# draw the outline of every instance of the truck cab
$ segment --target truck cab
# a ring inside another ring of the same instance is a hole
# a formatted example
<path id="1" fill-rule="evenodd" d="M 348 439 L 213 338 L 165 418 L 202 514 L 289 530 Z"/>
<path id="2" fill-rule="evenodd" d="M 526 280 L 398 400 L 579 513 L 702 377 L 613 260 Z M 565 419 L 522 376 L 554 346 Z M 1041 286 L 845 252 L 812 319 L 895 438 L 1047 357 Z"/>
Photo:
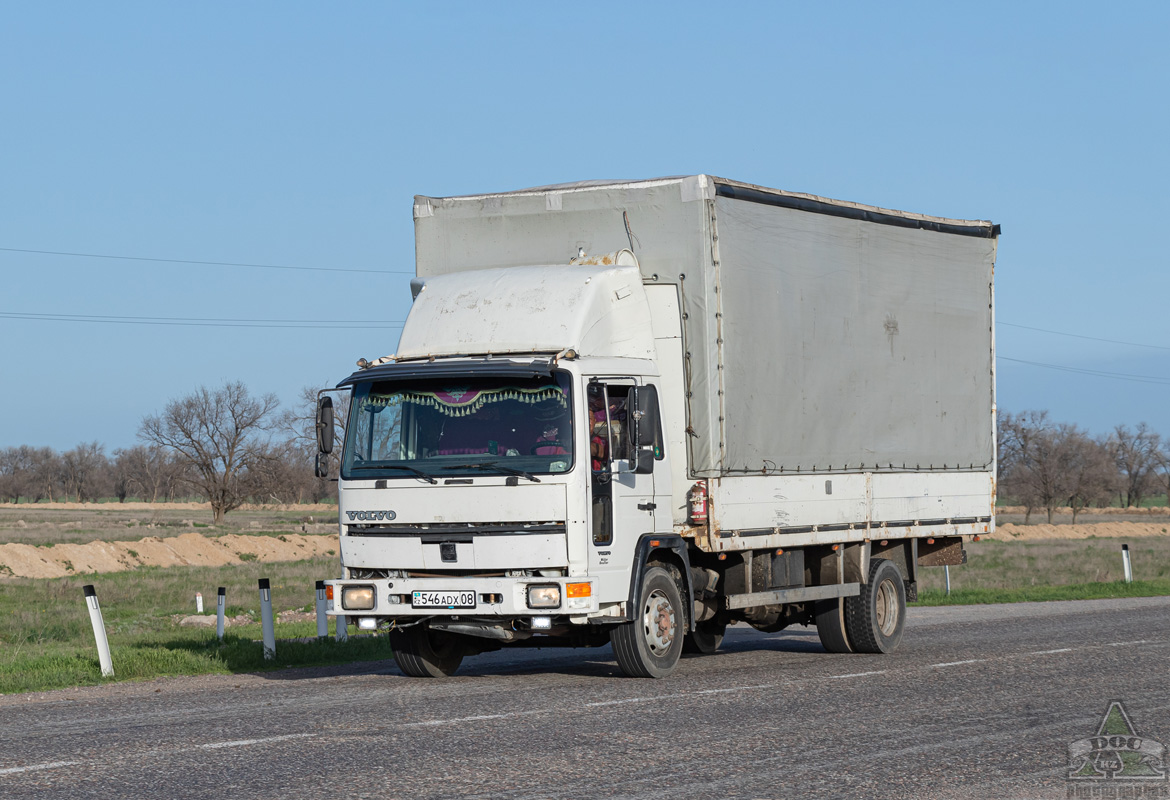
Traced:
<path id="1" fill-rule="evenodd" d="M 397 354 L 356 371 L 338 386 L 350 389 L 350 407 L 339 475 L 340 544 L 345 578 L 330 582 L 334 613 L 355 617 L 360 628 L 392 627 L 403 668 L 413 674 L 447 674 L 463 655 L 540 636 L 574 644 L 604 644 L 614 626 L 628 627 L 633 614 L 631 585 L 652 555 L 673 568 L 678 589 L 652 609 L 654 637 L 644 648 L 642 671 L 677 658 L 689 620 L 681 599 L 687 551 L 673 531 L 671 459 L 660 407 L 660 355 L 679 357 L 676 336 L 664 335 L 663 354 L 658 353 L 649 301 L 632 252 L 569 265 L 492 270 L 415 282 L 415 301 Z M 669 320 L 673 306 L 668 301 L 660 316 Z"/>

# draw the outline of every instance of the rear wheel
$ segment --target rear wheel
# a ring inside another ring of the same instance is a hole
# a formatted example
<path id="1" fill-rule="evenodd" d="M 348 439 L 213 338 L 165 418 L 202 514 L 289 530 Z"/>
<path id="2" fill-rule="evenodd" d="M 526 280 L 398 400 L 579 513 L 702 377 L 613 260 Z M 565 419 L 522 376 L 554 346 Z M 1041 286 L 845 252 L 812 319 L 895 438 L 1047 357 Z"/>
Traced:
<path id="1" fill-rule="evenodd" d="M 462 642 L 454 635 L 439 631 L 432 631 L 423 624 L 418 624 L 408 628 L 391 631 L 390 640 L 396 663 L 405 675 L 412 677 L 447 677 L 455 673 L 467 651 Z"/>
<path id="2" fill-rule="evenodd" d="M 671 574 L 661 566 L 649 566 L 643 575 L 639 603 L 634 620 L 613 628 L 610 633 L 610 640 L 619 666 L 626 675 L 633 677 L 663 678 L 672 673 L 676 667 L 681 653 L 687 624 L 679 590 Z"/>
<path id="3" fill-rule="evenodd" d="M 832 599 L 817 601 L 814 607 L 817 630 L 821 641 L 826 650 L 833 653 L 845 653 L 854 652 L 847 635 L 844 603 L 842 598 L 832 598 Z"/>
<path id="4" fill-rule="evenodd" d="M 861 594 L 845 599 L 845 620 L 849 638 L 856 651 L 867 653 L 889 653 L 894 651 L 899 643 L 904 629 L 906 606 L 905 586 L 900 571 L 892 561 L 885 559 L 871 559 L 868 583 L 862 586 Z"/>

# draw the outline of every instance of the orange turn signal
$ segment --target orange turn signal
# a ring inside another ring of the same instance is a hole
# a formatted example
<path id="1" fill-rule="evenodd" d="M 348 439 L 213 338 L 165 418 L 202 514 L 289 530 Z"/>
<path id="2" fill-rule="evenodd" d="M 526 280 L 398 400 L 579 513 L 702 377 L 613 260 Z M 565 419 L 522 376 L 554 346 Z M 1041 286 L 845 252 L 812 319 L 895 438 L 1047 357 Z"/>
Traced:
<path id="1" fill-rule="evenodd" d="M 330 600 L 334 599 L 334 588 L 331 584 L 326 587 L 326 599 Z"/>
<path id="2" fill-rule="evenodd" d="M 568 598 L 583 597 L 591 597 L 591 583 L 570 583 L 566 585 L 566 595 Z"/>

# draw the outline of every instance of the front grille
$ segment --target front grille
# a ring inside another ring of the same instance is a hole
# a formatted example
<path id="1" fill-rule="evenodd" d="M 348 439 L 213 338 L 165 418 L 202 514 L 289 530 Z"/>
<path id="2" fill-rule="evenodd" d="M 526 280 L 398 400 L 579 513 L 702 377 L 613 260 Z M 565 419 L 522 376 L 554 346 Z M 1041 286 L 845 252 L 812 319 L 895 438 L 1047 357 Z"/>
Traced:
<path id="1" fill-rule="evenodd" d="M 347 535 L 356 536 L 395 536 L 428 537 L 444 537 L 444 541 L 471 541 L 473 536 L 546 534 L 564 534 L 566 530 L 565 522 L 539 522 L 537 523 L 455 523 L 433 524 L 353 524 L 346 526 Z M 461 536 L 467 539 L 456 538 Z"/>
<path id="2" fill-rule="evenodd" d="M 387 569 L 363 568 L 348 568 L 349 579 L 375 580 L 378 579 L 384 579 L 390 577 L 391 570 Z"/>

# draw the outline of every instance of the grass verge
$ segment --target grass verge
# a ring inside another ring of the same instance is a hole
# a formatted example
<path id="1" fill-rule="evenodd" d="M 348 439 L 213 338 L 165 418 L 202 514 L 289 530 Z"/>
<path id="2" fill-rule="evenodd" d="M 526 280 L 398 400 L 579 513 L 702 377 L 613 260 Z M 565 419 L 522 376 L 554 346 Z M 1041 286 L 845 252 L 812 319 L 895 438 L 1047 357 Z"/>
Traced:
<path id="1" fill-rule="evenodd" d="M 0 693 L 15 693 L 103 683 L 82 588 L 86 583 L 94 583 L 106 624 L 116 680 L 153 678 L 162 676 L 246 672 L 390 658 L 391 652 L 386 637 L 355 637 L 342 644 L 331 640 L 306 642 L 278 641 L 275 660 L 264 661 L 260 640 L 258 578 L 268 577 L 275 610 L 312 610 L 317 579 L 338 574 L 337 558 L 316 558 L 297 562 L 251 563 L 221 567 L 143 568 L 130 572 L 48 579 L 19 579 L 0 582 Z M 200 591 L 212 612 L 218 586 L 226 587 L 228 617 L 246 616 L 256 622 L 229 627 L 221 644 L 212 629 L 177 626 L 176 617 L 193 614 L 195 592 Z M 277 640 L 316 637 L 315 621 L 276 623 Z"/>
<path id="2" fill-rule="evenodd" d="M 1146 581 L 1095 583 L 1087 584 L 1039 585 L 1012 589 L 984 588 L 956 589 L 948 596 L 943 589 L 926 589 L 920 591 L 918 601 L 909 605 L 921 606 L 965 605 L 1066 600 L 1078 600 L 1157 596 L 1170 595 L 1170 580 L 1159 579 Z"/>
<path id="3" fill-rule="evenodd" d="M 31 648 L 25 655 L 19 648 L 0 665 L 0 694 L 26 692 L 97 684 L 109 681 L 198 674 L 252 672 L 390 658 L 392 654 L 386 636 L 354 637 L 343 643 L 328 639 L 317 642 L 278 641 L 275 659 L 264 660 L 259 642 L 259 625 L 254 632 L 226 633 L 222 643 L 210 632 L 177 635 L 170 639 L 144 640 L 129 644 L 110 645 L 115 674 L 113 679 L 103 679 L 94 647 L 55 647 L 36 655 Z M 302 624 L 304 636 L 315 635 L 315 626 Z M 291 635 L 286 629 L 277 636 Z"/>
<path id="4" fill-rule="evenodd" d="M 217 567 L 146 567 L 127 572 L 45 579 L 0 579 L 0 693 L 25 692 L 103 683 L 81 586 L 93 582 L 102 606 L 117 680 L 179 675 L 247 672 L 388 658 L 392 656 L 386 637 L 353 637 L 347 643 L 278 641 L 276 660 L 266 662 L 262 656 L 257 579 L 270 579 L 275 610 L 312 609 L 315 580 L 340 573 L 337 557 L 323 557 L 294 562 L 246 563 Z M 1145 538 L 1130 543 L 1135 582 L 1121 582 L 1120 540 L 1047 540 L 967 543 L 969 562 L 951 569 L 953 593 L 944 595 L 942 567 L 919 570 L 919 606 L 972 604 L 1170 595 L 1170 536 Z M 212 630 L 177 626 L 176 617 L 194 613 L 194 594 L 199 591 L 212 612 L 218 586 L 227 588 L 227 615 L 246 616 L 256 622 L 229 628 L 221 644 Z M 315 622 L 276 623 L 278 640 L 315 636 Z"/>

